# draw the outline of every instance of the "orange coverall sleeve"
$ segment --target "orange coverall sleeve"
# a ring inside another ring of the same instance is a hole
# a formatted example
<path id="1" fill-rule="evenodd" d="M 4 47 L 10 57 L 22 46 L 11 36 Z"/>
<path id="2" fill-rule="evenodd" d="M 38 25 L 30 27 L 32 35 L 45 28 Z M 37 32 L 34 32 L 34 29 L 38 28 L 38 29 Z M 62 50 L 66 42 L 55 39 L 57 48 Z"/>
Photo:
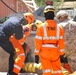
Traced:
<path id="1" fill-rule="evenodd" d="M 39 52 L 41 48 L 42 44 L 42 29 L 39 27 L 37 30 L 35 38 L 35 48 L 36 48 L 34 53 L 35 55 L 39 55 Z"/>
<path id="2" fill-rule="evenodd" d="M 60 29 L 60 38 L 58 42 L 60 54 L 61 55 L 65 54 L 64 53 L 65 44 L 64 37 L 64 30 L 61 26 Z"/>

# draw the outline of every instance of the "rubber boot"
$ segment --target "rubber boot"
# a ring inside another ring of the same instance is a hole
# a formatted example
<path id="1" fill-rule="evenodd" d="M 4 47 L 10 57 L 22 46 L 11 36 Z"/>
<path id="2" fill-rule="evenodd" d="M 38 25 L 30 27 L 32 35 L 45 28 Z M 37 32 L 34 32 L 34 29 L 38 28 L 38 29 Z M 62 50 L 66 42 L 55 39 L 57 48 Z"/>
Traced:
<path id="1" fill-rule="evenodd" d="M 64 63 L 63 67 L 71 73 L 73 73 L 73 71 L 71 69 L 70 65 L 68 63 Z"/>

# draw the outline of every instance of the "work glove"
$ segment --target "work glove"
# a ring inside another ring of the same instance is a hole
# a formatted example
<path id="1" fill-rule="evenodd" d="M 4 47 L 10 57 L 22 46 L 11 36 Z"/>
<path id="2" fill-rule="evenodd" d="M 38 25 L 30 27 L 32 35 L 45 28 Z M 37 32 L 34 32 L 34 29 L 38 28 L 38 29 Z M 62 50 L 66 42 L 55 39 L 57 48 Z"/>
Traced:
<path id="1" fill-rule="evenodd" d="M 68 59 L 66 55 L 64 54 L 62 55 L 60 55 L 60 59 L 61 63 L 68 63 Z"/>
<path id="2" fill-rule="evenodd" d="M 23 26 L 23 31 L 26 32 L 30 30 L 30 28 L 26 26 Z"/>
<path id="3" fill-rule="evenodd" d="M 35 63 L 37 63 L 38 65 L 39 61 L 39 56 L 37 55 L 35 55 Z"/>

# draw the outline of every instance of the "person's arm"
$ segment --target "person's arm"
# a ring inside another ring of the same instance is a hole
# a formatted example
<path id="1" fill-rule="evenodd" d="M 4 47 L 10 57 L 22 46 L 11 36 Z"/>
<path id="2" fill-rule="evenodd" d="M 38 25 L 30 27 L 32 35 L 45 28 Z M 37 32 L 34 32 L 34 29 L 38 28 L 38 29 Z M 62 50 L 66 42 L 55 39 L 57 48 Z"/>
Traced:
<path id="1" fill-rule="evenodd" d="M 21 45 L 23 45 L 25 41 L 26 37 L 26 35 L 24 35 L 24 33 L 23 29 L 21 25 L 18 25 L 14 30 L 15 34 L 14 34 L 16 39 L 18 40 Z M 26 31 L 25 30 L 25 32 L 26 32 Z"/>
<path id="2" fill-rule="evenodd" d="M 42 44 L 42 36 L 41 31 L 38 27 L 37 32 L 35 38 L 35 52 L 34 50 L 35 58 L 35 62 L 38 63 L 39 63 L 39 51 L 41 50 Z"/>
<path id="3" fill-rule="evenodd" d="M 24 35 L 27 37 L 30 35 L 31 29 L 28 25 L 26 25 L 22 27 L 23 29 Z"/>
<path id="4" fill-rule="evenodd" d="M 22 39 L 23 35 L 23 30 L 21 25 L 20 24 L 18 25 L 14 28 L 15 38 L 18 40 Z"/>
<path id="5" fill-rule="evenodd" d="M 60 55 L 64 55 L 65 51 L 64 53 L 65 48 L 65 44 L 64 37 L 64 31 L 62 27 L 60 27 L 60 34 L 58 43 L 59 47 Z"/>

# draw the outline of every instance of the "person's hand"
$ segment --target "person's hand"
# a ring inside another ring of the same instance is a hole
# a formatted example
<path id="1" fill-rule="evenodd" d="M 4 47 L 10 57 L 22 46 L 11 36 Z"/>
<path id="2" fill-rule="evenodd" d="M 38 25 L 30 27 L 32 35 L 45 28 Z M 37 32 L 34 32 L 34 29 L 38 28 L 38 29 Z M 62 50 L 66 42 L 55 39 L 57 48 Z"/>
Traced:
<path id="1" fill-rule="evenodd" d="M 68 63 L 68 59 L 66 55 L 64 54 L 62 55 L 60 55 L 60 59 L 61 63 Z"/>
<path id="2" fill-rule="evenodd" d="M 23 31 L 25 32 L 29 31 L 30 28 L 27 26 L 23 26 Z"/>
<path id="3" fill-rule="evenodd" d="M 39 56 L 37 55 L 35 55 L 35 63 L 37 63 L 38 65 L 39 61 Z"/>

